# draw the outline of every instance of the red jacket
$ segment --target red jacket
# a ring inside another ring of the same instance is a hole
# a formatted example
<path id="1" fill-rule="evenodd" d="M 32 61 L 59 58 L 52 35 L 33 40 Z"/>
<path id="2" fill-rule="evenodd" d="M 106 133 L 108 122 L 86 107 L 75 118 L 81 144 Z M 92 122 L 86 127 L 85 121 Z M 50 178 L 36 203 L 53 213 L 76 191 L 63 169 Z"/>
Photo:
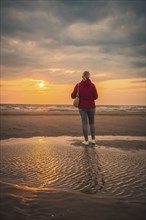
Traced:
<path id="1" fill-rule="evenodd" d="M 94 99 L 95 101 L 98 97 L 98 94 L 95 86 L 91 81 L 90 79 L 86 79 L 85 81 L 82 80 L 79 84 L 79 99 L 80 97 L 79 108 L 82 109 L 86 109 L 95 108 L 95 103 Z M 71 95 L 72 99 L 76 98 L 76 96 L 78 89 L 78 85 L 77 83 Z"/>

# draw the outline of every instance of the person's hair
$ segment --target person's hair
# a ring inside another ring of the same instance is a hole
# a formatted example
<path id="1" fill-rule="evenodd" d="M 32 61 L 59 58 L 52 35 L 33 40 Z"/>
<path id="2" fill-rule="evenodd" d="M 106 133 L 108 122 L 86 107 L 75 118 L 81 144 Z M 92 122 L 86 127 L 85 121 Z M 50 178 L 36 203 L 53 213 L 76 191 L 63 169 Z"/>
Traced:
<path id="1" fill-rule="evenodd" d="M 91 74 L 87 71 L 84 71 L 82 75 L 83 78 L 89 79 L 90 75 Z"/>

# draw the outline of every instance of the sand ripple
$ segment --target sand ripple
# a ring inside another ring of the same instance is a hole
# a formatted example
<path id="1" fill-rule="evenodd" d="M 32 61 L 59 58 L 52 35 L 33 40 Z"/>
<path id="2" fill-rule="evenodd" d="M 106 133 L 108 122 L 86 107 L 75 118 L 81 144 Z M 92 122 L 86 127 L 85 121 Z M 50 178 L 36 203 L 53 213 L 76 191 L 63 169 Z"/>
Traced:
<path id="1" fill-rule="evenodd" d="M 129 151 L 106 146 L 96 147 L 84 147 L 80 145 L 80 140 L 70 137 L 46 138 L 44 137 L 40 138 L 18 139 L 14 139 L 1 142 L 1 171 L 0 173 L 1 181 L 22 185 L 33 187 L 52 187 L 64 189 L 75 190 L 86 193 L 109 196 L 114 196 L 126 198 L 131 198 L 145 200 L 145 177 L 146 179 L 145 170 L 145 150 L 129 150 Z"/>

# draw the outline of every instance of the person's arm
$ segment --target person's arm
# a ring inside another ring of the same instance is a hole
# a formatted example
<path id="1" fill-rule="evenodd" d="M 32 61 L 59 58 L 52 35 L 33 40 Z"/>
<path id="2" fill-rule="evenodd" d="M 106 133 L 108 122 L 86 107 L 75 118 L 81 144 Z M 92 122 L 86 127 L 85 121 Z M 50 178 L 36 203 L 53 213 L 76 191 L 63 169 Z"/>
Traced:
<path id="1" fill-rule="evenodd" d="M 93 83 L 93 94 L 94 100 L 98 99 L 98 95 L 95 85 Z"/>
<path id="2" fill-rule="evenodd" d="M 74 88 L 73 92 L 71 94 L 71 98 L 74 99 L 76 98 L 77 90 L 78 83 Z"/>

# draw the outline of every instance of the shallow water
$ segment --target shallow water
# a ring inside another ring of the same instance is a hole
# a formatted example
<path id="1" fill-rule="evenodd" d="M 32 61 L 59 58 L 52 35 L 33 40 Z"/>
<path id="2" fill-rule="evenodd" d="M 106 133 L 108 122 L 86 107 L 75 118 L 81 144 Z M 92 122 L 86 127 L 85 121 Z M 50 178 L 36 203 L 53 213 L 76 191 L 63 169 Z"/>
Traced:
<path id="1" fill-rule="evenodd" d="M 110 147 L 105 145 L 95 146 L 91 145 L 87 147 L 82 146 L 81 142 L 81 138 L 67 137 L 39 137 L 24 139 L 21 138 L 17 139 L 10 139 L 1 141 L 1 158 L 0 165 L 1 169 L 0 176 L 2 182 L 3 182 L 32 187 L 43 188 L 51 187 L 77 191 L 96 195 L 97 196 L 104 196 L 117 197 L 142 201 L 145 201 L 145 193 L 146 187 L 145 183 L 146 175 L 146 159 L 145 149 L 140 147 L 139 149 L 134 147 L 136 142 L 136 146 L 142 142 L 144 147 L 144 137 L 102 136 L 97 138 L 100 140 L 109 140 L 113 142 L 115 141 L 124 141 L 125 146 L 127 142 L 127 149 L 119 148 L 117 142 L 115 147 Z M 133 145 L 133 147 L 128 147 L 129 140 Z"/>

